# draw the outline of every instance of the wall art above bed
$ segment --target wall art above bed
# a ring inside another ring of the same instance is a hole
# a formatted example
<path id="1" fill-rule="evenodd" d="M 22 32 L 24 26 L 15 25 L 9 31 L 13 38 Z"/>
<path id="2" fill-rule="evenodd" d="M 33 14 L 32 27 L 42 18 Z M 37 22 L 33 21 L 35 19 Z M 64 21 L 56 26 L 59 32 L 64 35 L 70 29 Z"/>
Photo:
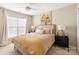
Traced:
<path id="1" fill-rule="evenodd" d="M 51 24 L 52 24 L 52 11 L 47 11 L 49 12 L 44 12 L 41 16 L 41 24 L 46 24 L 44 25 Z"/>

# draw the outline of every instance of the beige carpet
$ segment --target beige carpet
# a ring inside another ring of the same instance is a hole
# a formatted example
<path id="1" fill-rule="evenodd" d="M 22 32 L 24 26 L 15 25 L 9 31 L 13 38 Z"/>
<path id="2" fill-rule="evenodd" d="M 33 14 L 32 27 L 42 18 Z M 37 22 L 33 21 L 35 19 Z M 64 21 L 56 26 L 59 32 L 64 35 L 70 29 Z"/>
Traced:
<path id="1" fill-rule="evenodd" d="M 56 46 L 55 46 L 51 47 L 51 48 L 47 53 L 47 55 L 78 55 L 79 53 L 78 53 L 75 51 L 69 51 L 69 53 L 66 49 Z M 12 43 L 10 44 L 9 45 L 4 47 L 0 47 L 0 55 L 21 55 L 21 53 L 19 51 L 15 50 L 14 49 L 14 44 Z"/>
<path id="2" fill-rule="evenodd" d="M 78 55 L 79 53 L 76 51 L 70 51 L 69 49 L 69 53 L 67 49 L 61 47 L 55 46 L 53 46 L 47 53 L 47 55 Z"/>

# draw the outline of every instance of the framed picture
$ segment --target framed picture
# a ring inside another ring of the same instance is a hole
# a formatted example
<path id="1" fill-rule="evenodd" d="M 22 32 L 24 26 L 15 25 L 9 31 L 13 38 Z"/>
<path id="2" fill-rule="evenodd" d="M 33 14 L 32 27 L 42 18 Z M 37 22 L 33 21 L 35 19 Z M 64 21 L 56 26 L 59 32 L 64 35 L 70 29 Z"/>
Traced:
<path id="1" fill-rule="evenodd" d="M 47 15 L 43 15 L 41 21 L 41 23 L 47 25 L 47 24 L 51 24 L 51 20 L 49 16 Z"/>

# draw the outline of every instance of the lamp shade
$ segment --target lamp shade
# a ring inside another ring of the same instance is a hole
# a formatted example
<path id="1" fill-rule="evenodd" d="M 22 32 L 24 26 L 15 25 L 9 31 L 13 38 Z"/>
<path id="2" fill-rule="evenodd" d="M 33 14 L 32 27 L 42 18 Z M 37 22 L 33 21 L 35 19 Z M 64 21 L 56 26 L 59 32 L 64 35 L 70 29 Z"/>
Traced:
<path id="1" fill-rule="evenodd" d="M 66 30 L 66 27 L 64 26 L 58 25 L 57 28 L 57 30 Z"/>
<path id="2" fill-rule="evenodd" d="M 35 26 L 31 26 L 32 30 L 34 27 Z"/>

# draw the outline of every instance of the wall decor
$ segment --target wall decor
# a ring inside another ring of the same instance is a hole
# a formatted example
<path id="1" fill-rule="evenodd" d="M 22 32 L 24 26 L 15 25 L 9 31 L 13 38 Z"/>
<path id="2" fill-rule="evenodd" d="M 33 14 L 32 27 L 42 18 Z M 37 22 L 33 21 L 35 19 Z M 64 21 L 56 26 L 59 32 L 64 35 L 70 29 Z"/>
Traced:
<path id="1" fill-rule="evenodd" d="M 50 11 L 42 13 L 41 18 L 41 24 L 46 24 L 44 25 L 51 24 L 52 24 L 52 13 L 53 12 Z"/>

